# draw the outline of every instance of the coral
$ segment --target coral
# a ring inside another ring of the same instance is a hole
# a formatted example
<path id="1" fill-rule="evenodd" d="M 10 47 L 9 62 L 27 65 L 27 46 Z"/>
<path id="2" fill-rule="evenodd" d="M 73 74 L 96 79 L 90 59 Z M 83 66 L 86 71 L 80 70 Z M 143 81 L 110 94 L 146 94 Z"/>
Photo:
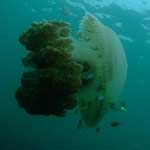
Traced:
<path id="1" fill-rule="evenodd" d="M 72 58 L 72 54 L 73 48 L 72 40 L 69 36 L 70 29 L 68 24 L 64 22 L 56 22 L 52 21 L 50 22 L 45 22 L 35 23 L 26 31 L 20 36 L 19 40 L 23 46 L 24 45 L 26 49 L 30 51 L 22 60 L 24 66 L 30 69 L 24 73 L 21 79 L 21 86 L 17 90 L 15 96 L 19 105 L 24 108 L 27 112 L 31 114 L 42 115 L 50 115 L 63 116 L 67 110 L 72 109 L 76 106 L 76 100 L 73 95 L 79 90 L 82 84 L 81 74 L 83 69 L 82 65 L 78 63 Z"/>

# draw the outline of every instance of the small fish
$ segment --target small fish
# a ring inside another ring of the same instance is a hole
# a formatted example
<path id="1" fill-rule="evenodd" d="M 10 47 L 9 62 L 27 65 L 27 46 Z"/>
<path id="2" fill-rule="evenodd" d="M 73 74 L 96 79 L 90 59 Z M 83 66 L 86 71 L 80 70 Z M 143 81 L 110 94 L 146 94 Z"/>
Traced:
<path id="1" fill-rule="evenodd" d="M 123 111 L 127 112 L 127 109 L 125 101 L 121 101 L 120 104 L 120 110 Z"/>
<path id="2" fill-rule="evenodd" d="M 127 108 L 126 108 L 122 106 L 120 109 L 122 110 L 120 111 L 124 111 L 127 112 Z"/>
<path id="3" fill-rule="evenodd" d="M 93 46 L 95 47 L 91 47 L 92 50 L 97 51 L 99 50 L 99 47 L 97 46 Z"/>
<path id="4" fill-rule="evenodd" d="M 125 101 L 121 100 L 123 101 L 120 101 L 120 105 L 123 107 L 126 107 L 126 105 Z"/>
<path id="5" fill-rule="evenodd" d="M 87 42 L 91 40 L 91 38 L 87 36 L 86 36 L 85 35 L 84 40 Z"/>
<path id="6" fill-rule="evenodd" d="M 117 121 L 113 121 L 113 123 L 112 121 L 110 125 L 113 127 L 119 127 L 117 126 L 121 125 L 121 123 Z"/>
<path id="7" fill-rule="evenodd" d="M 74 113 L 78 113 L 79 109 L 79 107 L 76 107 L 74 111 Z"/>
<path id="8" fill-rule="evenodd" d="M 113 110 L 117 111 L 121 108 L 118 109 L 115 102 L 112 101 L 108 104 L 110 104 L 110 108 Z"/>
<path id="9" fill-rule="evenodd" d="M 68 10 L 66 6 L 63 6 L 62 10 L 62 14 L 65 16 L 69 16 L 70 14 L 70 12 Z"/>
<path id="10" fill-rule="evenodd" d="M 77 127 L 79 129 L 81 129 L 83 125 L 83 120 L 81 118 L 78 122 Z"/>
<path id="11" fill-rule="evenodd" d="M 97 127 L 96 130 L 96 134 L 100 133 L 100 131 L 101 131 L 99 127 Z"/>
<path id="12" fill-rule="evenodd" d="M 102 95 L 100 96 L 98 96 L 97 99 L 99 101 L 103 101 L 104 100 L 104 96 Z"/>
<path id="13" fill-rule="evenodd" d="M 66 0 L 63 0 L 62 15 L 63 14 L 65 16 L 69 16 L 70 14 L 69 10 L 68 9 L 66 3 L 67 5 Z"/>
<path id="14" fill-rule="evenodd" d="M 115 111 L 122 111 L 127 112 L 127 109 L 125 101 L 121 101 L 119 102 L 121 103 L 117 104 L 114 102 L 110 102 L 110 108 Z"/>
<path id="15" fill-rule="evenodd" d="M 99 102 L 100 109 L 101 109 L 104 103 L 104 96 L 98 96 L 97 99 L 98 104 Z"/>

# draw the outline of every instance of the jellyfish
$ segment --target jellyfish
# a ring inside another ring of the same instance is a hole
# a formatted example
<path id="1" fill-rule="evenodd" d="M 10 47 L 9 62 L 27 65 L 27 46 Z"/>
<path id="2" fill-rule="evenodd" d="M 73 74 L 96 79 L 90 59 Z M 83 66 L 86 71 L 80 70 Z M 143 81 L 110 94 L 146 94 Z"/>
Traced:
<path id="1" fill-rule="evenodd" d="M 86 75 L 91 77 L 90 80 L 87 80 L 86 84 L 82 86 L 80 90 L 76 95 L 78 101 L 78 105 L 81 116 L 81 118 L 88 127 L 93 127 L 97 126 L 102 119 L 109 110 L 111 102 L 115 103 L 118 100 L 124 85 L 126 79 L 127 73 L 127 62 L 124 50 L 122 45 L 116 33 L 111 29 L 105 25 L 98 19 L 88 12 L 81 21 L 79 30 L 80 39 L 75 41 L 75 49 L 73 52 L 73 56 L 75 60 L 79 62 L 84 66 L 84 64 L 88 64 L 88 69 L 83 73 Z"/>
<path id="2" fill-rule="evenodd" d="M 21 78 L 21 86 L 16 90 L 15 97 L 20 107 L 24 108 L 27 113 L 37 115 L 53 115 L 63 117 L 66 113 L 68 111 L 78 106 L 81 117 L 79 127 L 83 121 L 88 127 L 96 127 L 102 119 L 109 110 L 109 109 L 118 99 L 125 83 L 127 71 L 127 63 L 125 53 L 121 43 L 115 32 L 105 25 L 94 16 L 88 13 L 81 20 L 79 32 L 80 39 L 75 39 L 70 36 L 70 28 L 69 23 L 52 21 L 46 22 L 35 23 L 26 31 L 19 38 L 20 43 L 28 50 L 28 54 L 23 58 L 22 62 L 25 67 L 28 68 Z"/>

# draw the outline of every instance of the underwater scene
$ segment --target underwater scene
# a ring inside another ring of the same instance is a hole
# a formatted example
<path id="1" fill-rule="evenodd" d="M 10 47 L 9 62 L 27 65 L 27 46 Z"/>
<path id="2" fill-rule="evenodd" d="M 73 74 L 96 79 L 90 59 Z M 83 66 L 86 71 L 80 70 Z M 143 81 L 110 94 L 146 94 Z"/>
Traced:
<path id="1" fill-rule="evenodd" d="M 85 150 L 146 150 L 150 149 L 150 101 L 150 60 L 150 1 L 146 0 L 63 0 L 1 0 L 0 11 L 0 98 L 1 102 L 0 109 L 0 150 Z"/>

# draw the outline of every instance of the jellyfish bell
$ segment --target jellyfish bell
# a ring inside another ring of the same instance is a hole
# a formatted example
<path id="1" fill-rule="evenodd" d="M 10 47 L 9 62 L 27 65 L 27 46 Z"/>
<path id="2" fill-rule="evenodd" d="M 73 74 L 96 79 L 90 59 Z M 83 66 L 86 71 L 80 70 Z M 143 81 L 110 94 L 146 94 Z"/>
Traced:
<path id="1" fill-rule="evenodd" d="M 73 52 L 73 58 L 82 63 L 86 63 L 90 66 L 92 74 L 92 78 L 89 83 L 82 87 L 76 96 L 78 97 L 78 103 L 82 119 L 87 126 L 91 127 L 95 127 L 101 120 L 108 111 L 110 107 L 110 103 L 113 102 L 115 103 L 120 95 L 126 79 L 127 69 L 127 63 L 125 55 L 124 50 L 120 41 L 115 32 L 113 31 L 94 16 L 88 13 L 83 17 L 80 26 L 80 40 L 75 42 L 76 48 Z"/>

